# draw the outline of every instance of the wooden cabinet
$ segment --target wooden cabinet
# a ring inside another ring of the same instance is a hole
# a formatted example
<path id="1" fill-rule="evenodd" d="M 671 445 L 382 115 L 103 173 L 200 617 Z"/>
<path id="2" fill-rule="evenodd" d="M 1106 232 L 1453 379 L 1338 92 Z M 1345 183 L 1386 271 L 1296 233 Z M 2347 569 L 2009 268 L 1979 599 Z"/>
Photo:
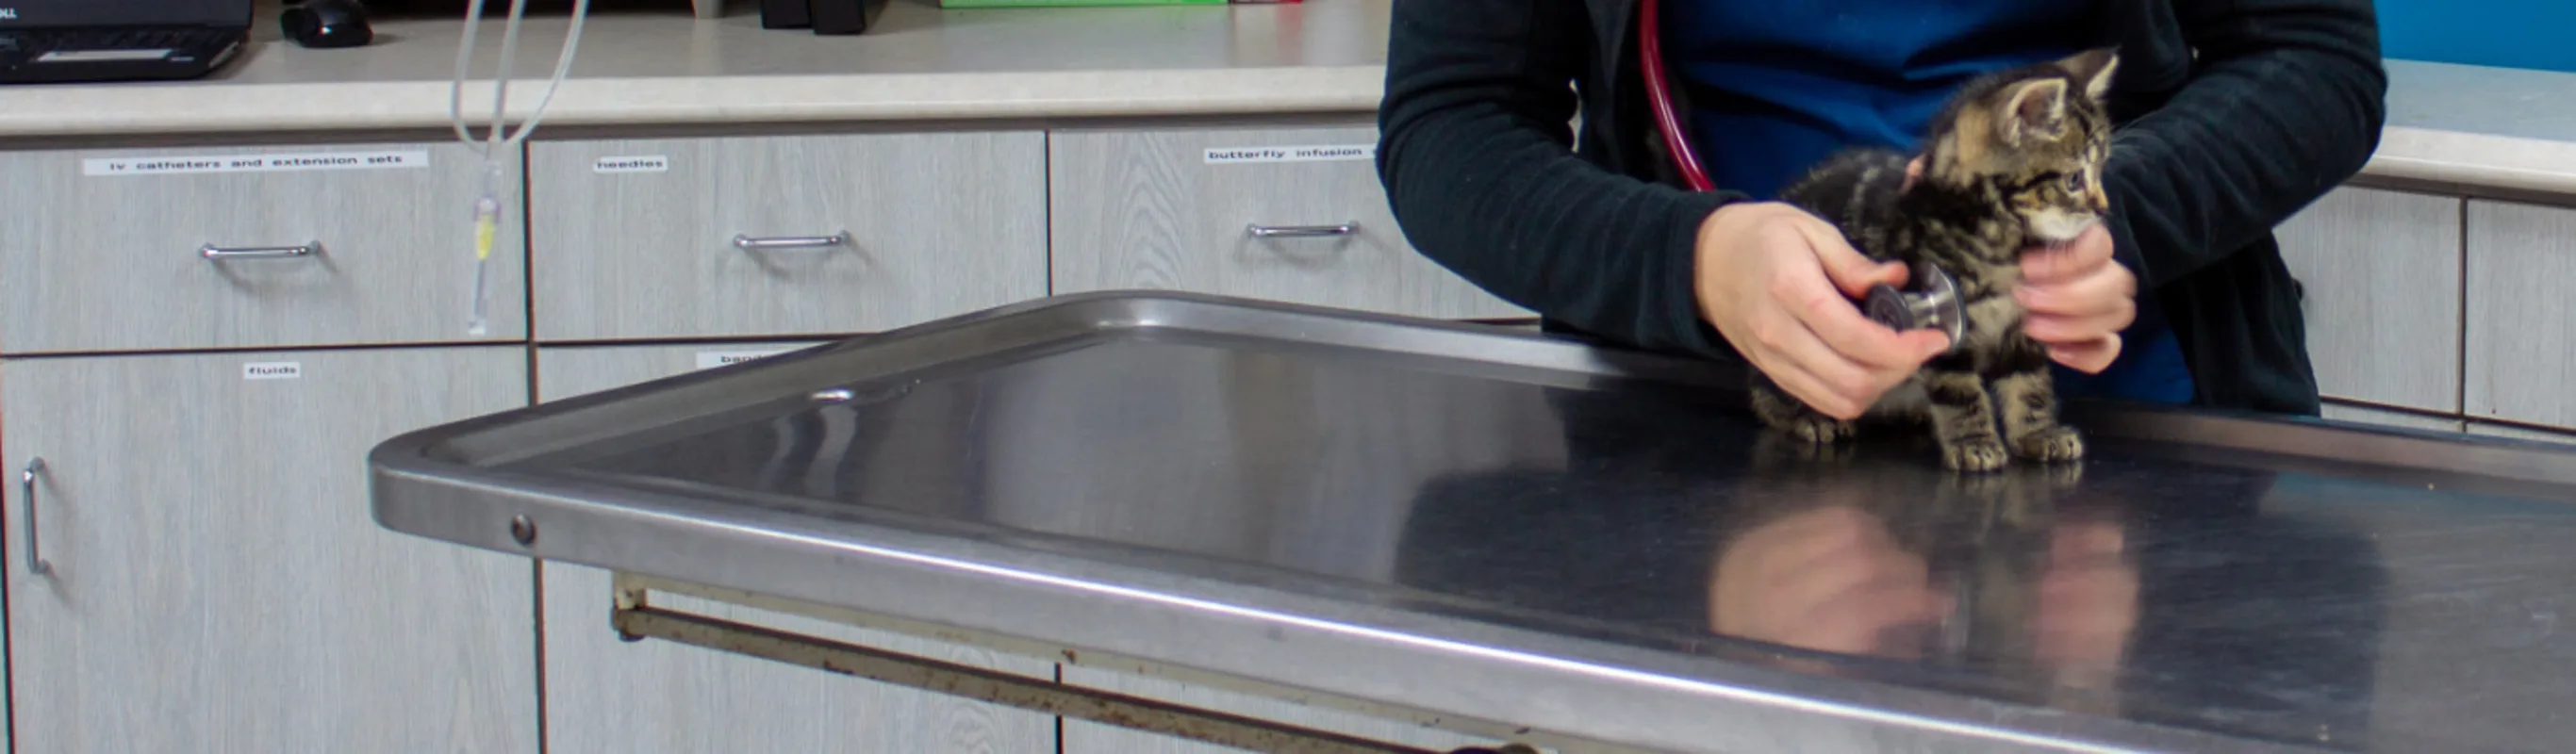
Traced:
<path id="1" fill-rule="evenodd" d="M 533 574 L 530 560 L 387 532 L 375 523 L 368 504 L 365 457 L 373 446 L 396 433 L 526 405 L 529 379 L 522 347 L 461 347 L 19 359 L 0 364 L 0 420 L 11 472 L 43 459 L 31 492 L 11 486 L 6 567 L 14 743 L 30 752 L 536 752 L 537 736 Z M 49 563 L 50 573 L 31 573 L 31 554 Z"/>
<path id="2" fill-rule="evenodd" d="M 2576 209 L 2472 199 L 2467 207 L 2467 353 L 2466 412 L 2471 419 L 2484 418 L 2576 429 L 2576 390 L 2570 390 L 2570 375 L 2576 375 L 2576 304 L 2571 304 L 2571 291 L 2576 291 Z"/>
<path id="3" fill-rule="evenodd" d="M 1440 318 L 1524 317 L 1529 313 L 1486 293 L 1412 250 L 1394 220 L 1371 161 L 1377 132 L 1368 126 L 1305 128 L 1060 130 L 1050 139 L 1053 270 L 1056 293 L 1139 288 L 1174 289 Z"/>
<path id="4" fill-rule="evenodd" d="M 517 340 L 526 334 L 524 260 L 515 201 L 503 213 L 492 256 L 488 332 L 468 333 L 474 279 L 471 204 L 481 191 L 483 160 L 460 145 L 343 144 L 282 147 L 197 147 L 9 152 L 0 197 L 11 210 L 0 214 L 0 350 L 11 354 Z M 502 184 L 517 186 L 516 158 Z"/>
<path id="5" fill-rule="evenodd" d="M 547 341 L 814 336 L 887 329 L 1047 295 L 1046 136 L 1026 131 L 538 142 L 529 147 L 533 274 L 549 287 L 534 302 L 537 338 Z"/>
<path id="6" fill-rule="evenodd" d="M 653 640 L 621 642 L 610 626 L 611 575 L 602 569 L 549 561 L 544 567 L 544 621 L 548 746 L 553 751 L 649 754 L 656 752 L 879 752 L 1036 754 L 1056 751 L 1056 717 L 747 656 Z M 556 399 L 655 379 L 718 363 L 806 346 L 811 343 L 735 343 L 710 345 L 547 347 L 537 353 L 540 399 Z M 740 607 L 656 595 L 676 609 L 1043 678 L 1053 678 L 1054 664 L 1045 661 Z"/>
<path id="7" fill-rule="evenodd" d="M 2276 229 L 2284 259 L 2303 286 L 2309 349 L 2321 393 L 2328 397 L 2448 413 L 2460 412 L 2462 199 L 2355 187 L 2335 190 Z"/>
<path id="8" fill-rule="evenodd" d="M 609 627 L 609 573 L 388 534 L 368 514 L 363 457 L 400 431 L 584 393 L 1062 292 L 1174 289 L 1438 318 L 1527 317 L 1412 250 L 1389 210 L 1372 161 L 1376 130 L 1358 125 L 1142 126 L 537 141 L 510 158 L 494 252 L 489 332 L 465 331 L 473 276 L 467 205 L 484 183 L 479 155 L 447 142 L 12 151 L 1 174 L 0 320 L 0 452 L 13 472 L 43 457 L 32 493 L 6 490 L 7 716 L 24 751 L 1199 752 L 1215 747 L 660 641 L 621 642 Z M 2576 442 L 2576 306 L 2576 210 L 2345 186 L 2281 226 L 2283 256 L 2305 286 L 2310 345 L 2330 419 Z M 678 607 L 882 647 L 1437 749 L 1491 743 L 1391 719 L 671 597 Z M 1038 389 L 993 407 L 1013 411 L 1097 411 Z M 1545 455 L 1547 450 L 1442 442 L 1412 451 Z M 1460 418 L 1513 430 L 1453 436 L 1532 438 L 1510 416 Z M 1176 389 L 1278 389 L 1279 374 L 1247 373 L 1241 383 Z M 1002 483 L 1059 484 L 1057 469 L 1030 466 Z M 1025 522 L 1058 523 L 1061 512 L 1026 505 Z M 31 533 L 52 573 L 27 567 Z M 1351 457 L 1317 478 L 1372 468 Z M 2565 435 L 2477 420 L 2570 428 Z M 1147 525 L 1207 525 L 1150 515 Z"/>

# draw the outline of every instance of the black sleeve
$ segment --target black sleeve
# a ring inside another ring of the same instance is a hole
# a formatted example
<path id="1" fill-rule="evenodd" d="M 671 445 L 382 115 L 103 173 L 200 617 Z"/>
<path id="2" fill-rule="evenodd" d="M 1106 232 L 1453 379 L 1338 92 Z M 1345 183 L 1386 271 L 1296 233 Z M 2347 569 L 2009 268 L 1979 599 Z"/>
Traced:
<path id="1" fill-rule="evenodd" d="M 2111 229 L 2121 254 L 2149 289 L 2192 273 L 2252 243 L 2301 208 L 2360 171 L 2377 146 L 2385 116 L 2386 75 L 2382 67 L 2376 17 L 2371 0 L 2177 0 L 2172 20 L 2198 54 L 2191 79 L 2159 108 L 2119 130 L 2106 179 L 2114 207 Z"/>
<path id="2" fill-rule="evenodd" d="M 1614 173 L 1575 156 L 1571 146 L 1576 100 L 1572 87 L 1596 51 L 1589 16 L 1581 0 L 1398 0 L 1393 4 L 1377 166 L 1393 210 L 1409 243 L 1437 263 L 1501 298 L 1588 332 L 1640 347 L 1714 354 L 1732 353 L 1718 333 L 1701 319 L 1694 290 L 1694 248 L 1699 225 L 1713 210 L 1741 194 L 1691 192 Z"/>

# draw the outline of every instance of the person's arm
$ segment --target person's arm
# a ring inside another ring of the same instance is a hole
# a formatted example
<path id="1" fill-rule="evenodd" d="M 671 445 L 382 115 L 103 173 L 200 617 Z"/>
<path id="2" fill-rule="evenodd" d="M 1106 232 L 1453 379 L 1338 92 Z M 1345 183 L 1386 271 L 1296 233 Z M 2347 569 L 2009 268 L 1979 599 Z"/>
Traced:
<path id="1" fill-rule="evenodd" d="M 2166 104 L 2119 130 L 2105 180 L 2114 205 L 2110 229 L 2119 253 L 2149 290 L 2204 267 L 2247 245 L 2360 170 L 2377 147 L 2385 115 L 2386 81 L 2372 0 L 2176 0 L 2173 10 L 2186 42 L 2199 50 L 2194 75 Z"/>
<path id="2" fill-rule="evenodd" d="M 1716 208 L 1744 196 L 1725 192 L 1699 194 L 1613 174 L 1572 154 L 1570 122 L 1577 107 L 1570 85 L 1595 53 L 1590 18 L 1581 0 L 1397 0 L 1393 6 L 1378 163 L 1381 178 L 1407 240 L 1424 255 L 1501 298 L 1601 336 L 1648 348 L 1714 354 L 1729 353 L 1727 342 L 1703 320 L 1694 287 L 1694 251 L 1701 224 Z"/>

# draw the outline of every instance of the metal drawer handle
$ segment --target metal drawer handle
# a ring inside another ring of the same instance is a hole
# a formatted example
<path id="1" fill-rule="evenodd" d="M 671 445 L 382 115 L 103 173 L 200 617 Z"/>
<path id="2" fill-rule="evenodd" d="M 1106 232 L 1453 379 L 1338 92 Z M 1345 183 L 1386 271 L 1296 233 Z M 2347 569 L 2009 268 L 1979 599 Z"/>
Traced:
<path id="1" fill-rule="evenodd" d="M 1250 236 L 1258 238 L 1281 237 L 1314 237 L 1351 235 L 1358 231 L 1358 221 L 1351 221 L 1338 225 L 1300 226 L 1267 226 L 1256 224 L 1247 226 L 1247 232 Z"/>
<path id="2" fill-rule="evenodd" d="M 745 250 L 766 249 L 820 248 L 846 245 L 849 241 L 849 234 L 845 231 L 826 236 L 753 237 L 739 234 L 731 241 L 736 248 Z"/>
<path id="3" fill-rule="evenodd" d="M 22 489 L 26 514 L 25 537 L 29 571 L 36 576 L 46 576 L 51 574 L 51 565 L 41 557 L 38 544 L 37 507 L 37 497 L 36 488 L 38 475 L 46 470 L 46 462 L 40 457 L 34 457 L 22 471 Z"/>
<path id="4" fill-rule="evenodd" d="M 199 251 L 200 257 L 210 260 L 298 258 L 321 254 L 321 245 L 317 241 L 303 245 L 260 247 L 219 247 L 212 244 L 202 245 Z"/>

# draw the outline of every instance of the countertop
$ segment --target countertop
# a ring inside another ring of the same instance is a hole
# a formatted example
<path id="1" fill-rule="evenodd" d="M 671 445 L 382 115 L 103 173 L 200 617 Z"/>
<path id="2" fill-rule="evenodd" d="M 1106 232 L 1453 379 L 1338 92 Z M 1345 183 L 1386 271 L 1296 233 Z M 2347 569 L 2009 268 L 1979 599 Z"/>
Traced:
<path id="1" fill-rule="evenodd" d="M 593 125 L 1374 111 L 1380 93 L 1391 0 L 1322 0 L 1278 5 L 944 10 L 933 0 L 891 0 L 874 30 L 849 37 L 760 28 L 757 5 L 733 1 L 720 19 L 695 20 L 684 2 L 589 14 L 570 77 L 544 111 L 544 125 Z M 413 18 L 378 22 L 373 45 L 344 49 L 306 49 L 279 37 L 272 3 L 262 2 L 247 52 L 208 78 L 190 82 L 0 86 L 0 136 L 446 127 L 462 18 Z M 533 109 L 555 64 L 569 19 L 532 15 L 523 22 L 509 93 L 513 120 Z M 463 95 L 469 123 L 488 121 L 492 97 L 489 81 L 502 48 L 499 22 L 487 20 L 477 35 L 473 76 Z"/>
<path id="2" fill-rule="evenodd" d="M 934 0 L 892 0 L 875 31 L 841 38 L 759 28 L 757 5 L 736 1 L 719 19 L 695 20 L 684 2 L 593 11 L 572 73 L 546 111 L 545 124 L 562 126 L 1320 113 L 1367 113 L 1378 105 L 1391 0 L 1319 0 L 1279 5 L 942 10 Z M 0 137 L 438 128 L 446 125 L 460 20 L 445 17 L 379 21 L 375 45 L 346 50 L 308 50 L 278 38 L 273 3 L 263 3 L 249 51 L 212 77 L 192 82 L 0 87 Z M 2367 174 L 2576 196 L 2576 74 L 2391 60 L 2390 114 L 2383 143 Z M 527 19 L 510 95 L 514 120 L 535 104 L 554 62 L 567 19 L 558 14 Z M 496 21 L 478 35 L 475 75 L 489 77 L 501 43 Z M 490 87 L 479 82 L 463 88 L 467 114 L 489 111 Z"/>
<path id="3" fill-rule="evenodd" d="M 2389 110 L 2381 144 L 2364 173 L 2384 177 L 2448 182 L 2489 188 L 2576 195 L 2576 74 L 2555 72 L 2395 60 L 2386 63 L 2390 75 Z"/>

